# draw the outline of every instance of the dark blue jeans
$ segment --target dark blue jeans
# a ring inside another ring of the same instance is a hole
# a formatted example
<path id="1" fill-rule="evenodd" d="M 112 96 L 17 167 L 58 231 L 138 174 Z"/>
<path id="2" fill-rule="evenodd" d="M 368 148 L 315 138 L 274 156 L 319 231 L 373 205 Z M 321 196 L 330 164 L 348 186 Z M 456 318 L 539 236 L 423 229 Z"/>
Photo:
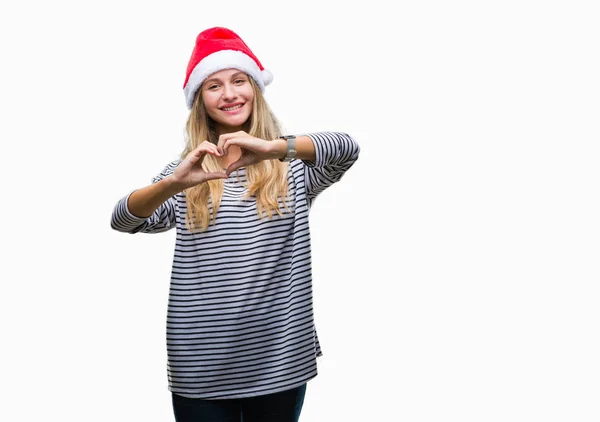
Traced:
<path id="1" fill-rule="evenodd" d="M 172 393 L 173 410 L 176 422 L 298 422 L 305 396 L 306 384 L 294 389 L 267 395 L 237 399 L 209 400 L 205 399 L 189 398 Z"/>

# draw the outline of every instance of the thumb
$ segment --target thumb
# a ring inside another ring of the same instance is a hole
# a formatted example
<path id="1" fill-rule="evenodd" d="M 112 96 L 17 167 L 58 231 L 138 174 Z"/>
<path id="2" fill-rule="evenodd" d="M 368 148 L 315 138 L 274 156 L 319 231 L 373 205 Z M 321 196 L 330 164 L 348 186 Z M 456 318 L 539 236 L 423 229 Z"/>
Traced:
<path id="1" fill-rule="evenodd" d="M 224 179 L 228 177 L 228 175 L 222 172 L 207 172 L 209 173 L 205 173 L 205 180 L 222 179 Z"/>
<path id="2" fill-rule="evenodd" d="M 225 172 L 225 173 L 228 177 L 231 173 L 239 168 L 246 166 L 250 164 L 253 164 L 254 160 L 249 156 L 246 156 L 242 155 L 238 160 L 230 164 L 227 168 Z"/>

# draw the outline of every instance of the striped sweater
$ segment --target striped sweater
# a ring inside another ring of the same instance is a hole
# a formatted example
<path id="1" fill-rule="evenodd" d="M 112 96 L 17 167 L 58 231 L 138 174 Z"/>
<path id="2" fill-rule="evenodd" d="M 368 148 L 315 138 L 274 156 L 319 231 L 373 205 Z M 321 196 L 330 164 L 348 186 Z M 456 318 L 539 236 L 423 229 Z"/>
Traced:
<path id="1" fill-rule="evenodd" d="M 220 399 L 249 397 L 287 390 L 302 385 L 317 375 L 317 357 L 322 355 L 314 322 L 313 311 L 309 209 L 319 193 L 339 180 L 358 158 L 359 146 L 348 134 L 333 132 L 309 134 L 315 145 L 316 157 L 314 161 L 291 160 L 288 175 L 288 208 L 281 207 L 283 215 L 259 219 L 254 198 L 246 198 L 246 175 L 243 167 L 224 180 L 224 192 L 215 223 L 202 232 L 190 233 L 185 226 L 186 205 L 185 194 L 181 192 L 165 201 L 149 218 L 140 218 L 131 214 L 127 207 L 128 195 L 120 200 L 114 208 L 111 223 L 113 229 L 129 233 L 157 233 L 176 228 L 176 240 L 171 275 L 167 317 L 168 387 L 173 393 L 192 398 Z M 173 161 L 151 182 L 155 183 L 173 172 L 180 161 Z"/>

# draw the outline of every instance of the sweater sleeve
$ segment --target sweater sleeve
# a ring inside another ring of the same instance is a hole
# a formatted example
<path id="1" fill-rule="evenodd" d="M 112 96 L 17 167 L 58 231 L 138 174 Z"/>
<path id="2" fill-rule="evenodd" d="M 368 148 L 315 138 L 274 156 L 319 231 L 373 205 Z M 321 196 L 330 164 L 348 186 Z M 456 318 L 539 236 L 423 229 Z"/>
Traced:
<path id="1" fill-rule="evenodd" d="M 140 232 L 145 233 L 158 233 L 167 231 L 175 227 L 176 201 L 175 197 L 171 197 L 157 208 L 152 215 L 146 218 L 134 216 L 128 209 L 128 199 L 133 192 L 130 193 L 118 201 L 113 210 L 111 221 L 111 227 L 115 230 L 132 234 Z M 172 173 L 181 161 L 177 160 L 170 163 L 156 176 L 152 179 L 152 183 L 156 183 Z"/>
<path id="2" fill-rule="evenodd" d="M 312 139 L 315 146 L 316 158 L 314 161 L 304 160 L 307 195 L 308 200 L 312 202 L 316 197 L 328 187 L 340 180 L 344 174 L 354 163 L 358 158 L 360 149 L 357 143 L 352 137 L 345 133 L 335 132 L 316 132 L 318 133 L 305 134 Z"/>

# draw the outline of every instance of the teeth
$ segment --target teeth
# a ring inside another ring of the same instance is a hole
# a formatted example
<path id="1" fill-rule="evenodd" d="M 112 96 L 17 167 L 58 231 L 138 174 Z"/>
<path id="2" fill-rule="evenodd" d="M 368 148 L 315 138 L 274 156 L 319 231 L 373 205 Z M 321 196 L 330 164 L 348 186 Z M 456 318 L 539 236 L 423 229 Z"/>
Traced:
<path id="1" fill-rule="evenodd" d="M 239 108 L 243 106 L 244 105 L 236 105 L 238 106 L 230 107 L 223 108 L 223 110 L 227 111 L 231 111 Z"/>

